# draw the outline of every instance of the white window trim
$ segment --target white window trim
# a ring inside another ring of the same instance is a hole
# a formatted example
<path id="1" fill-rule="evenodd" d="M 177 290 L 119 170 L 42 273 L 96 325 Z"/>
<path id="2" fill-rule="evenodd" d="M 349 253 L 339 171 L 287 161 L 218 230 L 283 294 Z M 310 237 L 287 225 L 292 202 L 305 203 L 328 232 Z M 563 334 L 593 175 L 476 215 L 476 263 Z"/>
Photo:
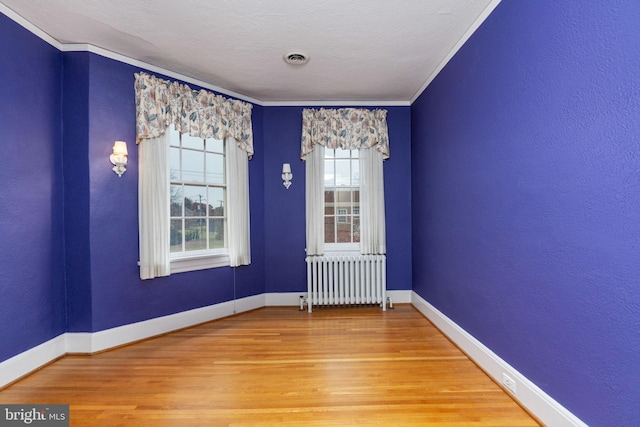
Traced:
<path id="1" fill-rule="evenodd" d="M 171 274 L 192 271 L 228 266 L 230 265 L 230 260 L 228 252 L 213 253 L 209 252 L 196 254 L 190 254 L 187 256 L 174 257 L 170 259 L 170 268 Z"/>
<path id="2" fill-rule="evenodd" d="M 178 273 L 230 266 L 230 258 L 227 241 L 227 247 L 219 249 L 215 249 L 169 253 L 170 271 L 171 274 Z M 217 187 L 227 189 L 227 175 L 225 170 L 225 178 L 223 184 L 211 184 L 206 182 L 174 181 L 180 185 L 195 185 L 207 187 Z M 177 146 L 169 144 L 181 150 L 202 152 L 206 156 L 207 152 L 221 154 L 225 157 L 225 168 L 226 170 L 227 143 L 223 140 L 223 149 L 221 153 L 216 151 L 199 150 L 183 147 L 182 140 Z M 226 228 L 227 218 L 225 210 L 225 236 L 229 236 Z M 170 180 L 169 185 L 175 184 Z M 209 219 L 208 215 L 202 218 Z M 183 136 L 179 134 L 180 141 Z"/>
<path id="3" fill-rule="evenodd" d="M 351 243 L 324 243 L 325 252 L 355 252 L 360 253 L 360 242 L 353 242 Z"/>

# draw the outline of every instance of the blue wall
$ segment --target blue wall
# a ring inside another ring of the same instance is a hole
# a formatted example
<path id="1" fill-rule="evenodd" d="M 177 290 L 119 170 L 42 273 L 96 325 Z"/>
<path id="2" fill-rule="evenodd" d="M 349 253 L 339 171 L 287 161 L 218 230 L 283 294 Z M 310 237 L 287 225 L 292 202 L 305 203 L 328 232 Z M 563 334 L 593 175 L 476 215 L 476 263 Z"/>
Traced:
<path id="1" fill-rule="evenodd" d="M 84 53 L 64 53 L 63 60 L 63 86 L 64 94 L 62 107 L 63 133 L 64 207 L 65 234 L 64 238 L 66 282 L 67 329 L 71 331 L 92 331 L 91 305 L 90 268 L 91 253 L 89 249 L 90 229 L 89 219 L 90 199 L 90 187 L 88 158 L 89 112 L 87 107 L 89 103 L 89 56 Z"/>
<path id="2" fill-rule="evenodd" d="M 65 295 L 64 282 L 61 135 L 61 81 L 62 53 L 0 14 L 0 49 L 2 56 L 0 67 L 0 120 L 2 132 L 0 144 L 4 158 L 0 167 L 0 324 L 0 361 L 6 359 L 65 332 Z"/>
<path id="3" fill-rule="evenodd" d="M 306 292 L 305 235 L 305 164 L 300 159 L 300 144 L 302 128 L 302 107 L 267 107 L 264 113 L 265 174 L 264 185 L 265 209 L 265 254 L 266 292 Z M 388 290 L 411 290 L 411 185 L 410 107 L 382 107 L 388 111 L 388 122 L 391 156 L 384 164 L 387 231 L 387 270 Z M 281 172 L 283 163 L 291 163 L 293 182 L 288 190 L 282 185 Z"/>
<path id="4" fill-rule="evenodd" d="M 640 26 L 640 4 L 636 1 L 596 2 L 543 0 L 534 2 L 503 1 L 412 106 L 413 190 L 413 289 L 588 424 L 594 426 L 633 426 L 640 420 L 640 262 Z"/>
<path id="5" fill-rule="evenodd" d="M 143 281 L 139 279 L 138 259 L 137 178 L 137 150 L 135 146 L 135 115 L 134 74 L 141 69 L 85 51 L 65 58 L 67 62 L 88 62 L 88 73 L 89 90 L 88 105 L 82 106 L 88 113 L 88 134 L 84 141 L 80 140 L 81 150 L 88 151 L 88 193 L 86 199 L 89 206 L 81 223 L 88 222 L 88 236 L 84 229 L 77 232 L 71 226 L 67 230 L 67 235 L 88 244 L 89 257 L 87 266 L 86 251 L 76 253 L 83 267 L 84 285 L 89 287 L 91 303 L 88 307 L 77 305 L 71 313 L 83 317 L 90 310 L 91 332 L 231 300 L 264 292 L 264 264 L 262 260 L 264 227 L 262 221 L 252 221 L 252 244 L 253 264 L 237 268 L 235 272 L 230 268 L 220 268 L 176 274 L 169 277 Z M 258 151 L 249 165 L 252 218 L 262 213 L 262 154 Z M 129 142 L 129 159 L 126 173 L 119 179 L 113 172 L 108 159 L 114 140 L 124 140 Z M 261 107 L 255 107 L 253 117 L 256 146 L 262 146 Z M 86 180 L 85 170 L 81 175 L 70 179 Z"/>

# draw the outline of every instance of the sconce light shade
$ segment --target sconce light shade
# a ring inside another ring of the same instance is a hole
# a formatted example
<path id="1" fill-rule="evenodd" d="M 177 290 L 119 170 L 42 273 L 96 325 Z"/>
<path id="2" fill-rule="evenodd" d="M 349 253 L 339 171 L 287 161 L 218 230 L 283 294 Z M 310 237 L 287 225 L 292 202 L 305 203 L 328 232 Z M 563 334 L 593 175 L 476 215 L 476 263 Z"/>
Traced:
<path id="1" fill-rule="evenodd" d="M 127 145 L 125 141 L 115 141 L 114 144 L 113 150 L 113 154 L 118 155 L 123 155 L 127 156 L 128 154 Z"/>
<path id="2" fill-rule="evenodd" d="M 110 155 L 110 161 L 114 166 L 112 169 L 120 178 L 126 170 L 127 158 L 128 154 L 127 145 L 125 141 L 115 141 L 113 148 L 113 154 Z"/>
<path id="3" fill-rule="evenodd" d="M 283 184 L 287 190 L 290 187 L 292 178 L 291 168 L 289 163 L 284 163 L 282 169 L 282 176 Z"/>

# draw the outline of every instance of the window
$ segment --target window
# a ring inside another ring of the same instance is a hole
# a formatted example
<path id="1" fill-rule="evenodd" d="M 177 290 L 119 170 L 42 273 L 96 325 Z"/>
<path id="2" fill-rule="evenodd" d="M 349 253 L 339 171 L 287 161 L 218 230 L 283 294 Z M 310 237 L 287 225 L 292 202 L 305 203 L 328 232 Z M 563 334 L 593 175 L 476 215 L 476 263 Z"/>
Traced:
<path id="1" fill-rule="evenodd" d="M 327 251 L 358 251 L 362 254 L 386 254 L 383 161 L 389 157 L 388 134 L 386 119 L 387 110 L 343 109 L 303 109 L 301 152 L 301 157 L 305 162 L 305 179 L 306 255 L 311 256 L 323 255 Z"/>
<path id="2" fill-rule="evenodd" d="M 169 172 L 170 186 L 170 249 L 171 268 L 173 272 L 195 269 L 196 264 L 202 264 L 203 268 L 228 264 L 228 251 L 227 193 L 225 163 L 225 144 L 222 140 L 197 138 L 186 134 L 181 134 L 171 127 L 170 132 Z"/>
<path id="3" fill-rule="evenodd" d="M 249 177 L 248 161 L 253 154 L 253 140 L 251 118 L 252 104 L 227 98 L 204 90 L 195 91 L 189 86 L 141 73 L 135 73 L 136 124 L 136 140 L 138 144 L 138 181 L 140 276 L 142 280 L 168 276 L 173 273 L 224 266 L 236 267 L 251 264 Z M 173 128 L 177 125 L 182 136 Z"/>
<path id="4" fill-rule="evenodd" d="M 324 242 L 327 250 L 358 250 L 360 238 L 360 186 L 358 150 L 346 150 L 338 148 L 336 149 L 325 149 L 324 162 L 324 217 L 325 231 Z"/>

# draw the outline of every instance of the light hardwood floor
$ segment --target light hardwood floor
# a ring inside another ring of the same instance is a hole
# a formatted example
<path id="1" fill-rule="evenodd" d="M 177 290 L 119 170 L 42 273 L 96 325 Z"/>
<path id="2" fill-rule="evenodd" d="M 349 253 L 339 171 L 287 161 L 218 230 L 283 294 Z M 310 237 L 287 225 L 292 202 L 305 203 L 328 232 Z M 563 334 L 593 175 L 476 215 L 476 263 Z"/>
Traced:
<path id="1" fill-rule="evenodd" d="M 68 355 L 1 391 L 0 403 L 69 403 L 72 426 L 361 426 L 535 426 L 539 425 L 495 383 L 410 305 L 396 305 L 396 309 L 383 312 L 378 307 L 320 308 L 310 314 L 293 307 L 269 307 L 211 322 L 91 356 Z"/>

